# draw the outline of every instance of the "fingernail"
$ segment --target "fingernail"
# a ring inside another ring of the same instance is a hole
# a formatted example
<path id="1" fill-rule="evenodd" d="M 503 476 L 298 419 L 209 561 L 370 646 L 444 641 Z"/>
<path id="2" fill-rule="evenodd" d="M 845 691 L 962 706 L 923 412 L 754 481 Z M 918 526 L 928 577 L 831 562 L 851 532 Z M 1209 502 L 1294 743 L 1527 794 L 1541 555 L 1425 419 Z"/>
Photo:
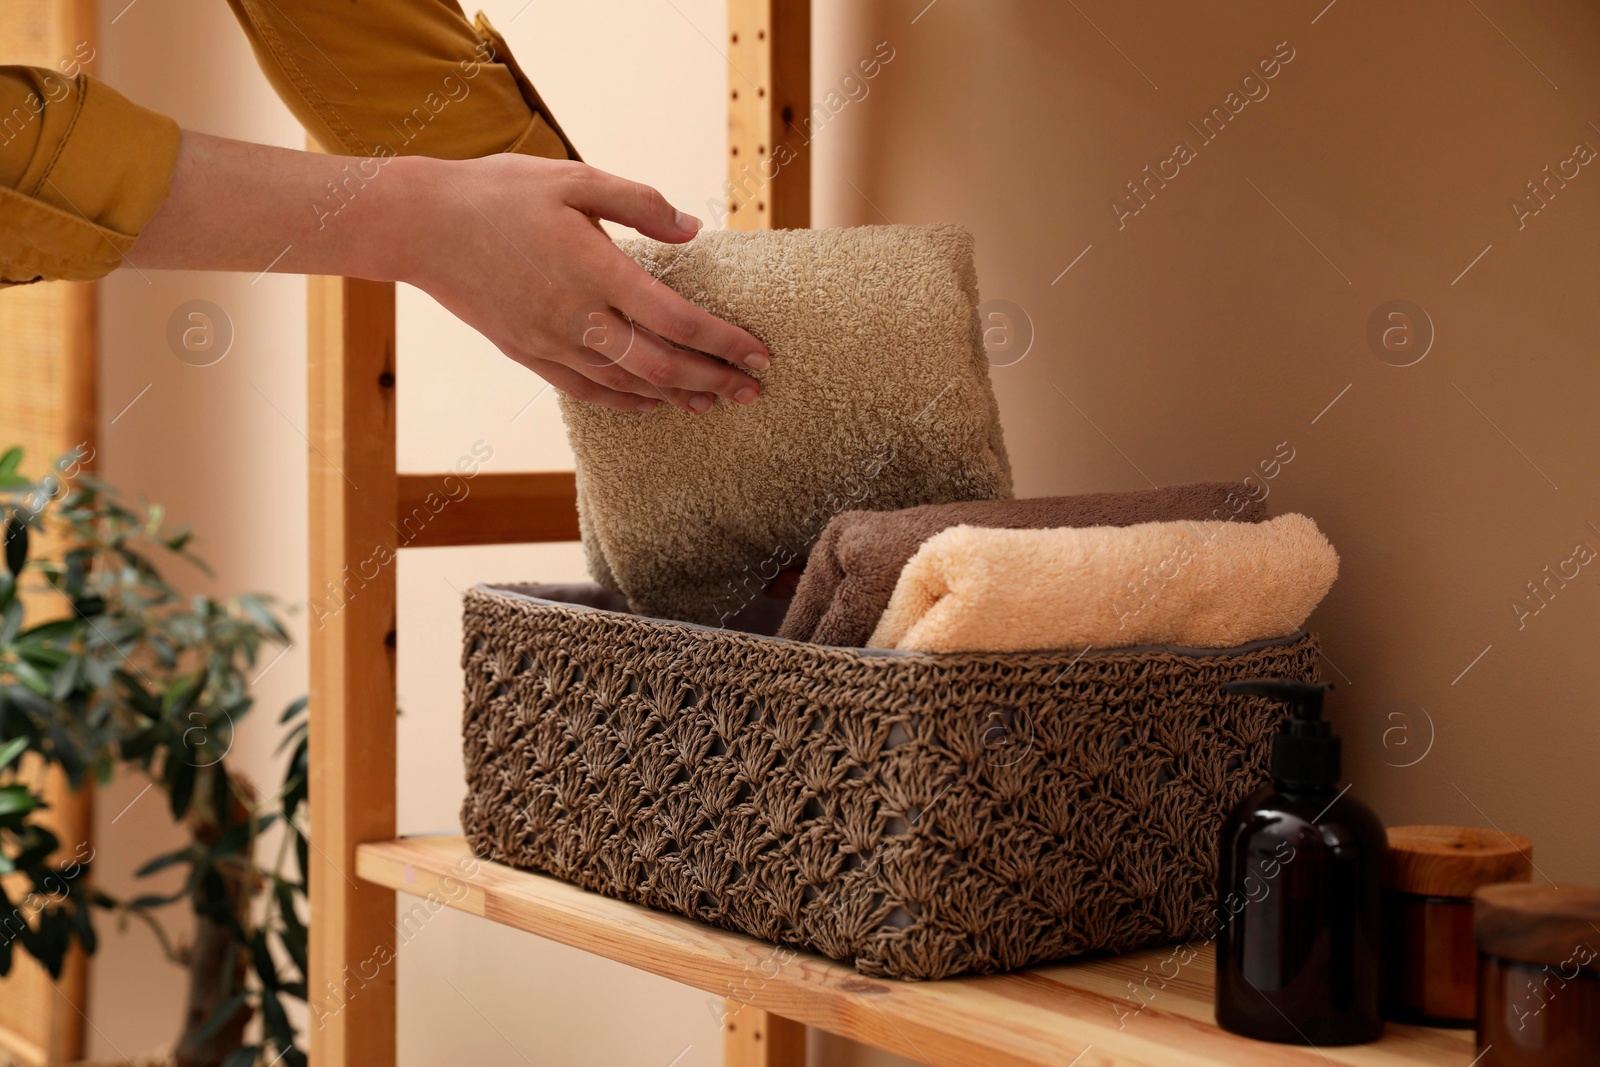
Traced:
<path id="1" fill-rule="evenodd" d="M 763 354 L 758 352 L 756 353 L 751 353 L 744 358 L 744 365 L 748 368 L 754 370 L 761 370 L 765 369 L 769 366 L 770 362 L 769 358 Z"/>
<path id="2" fill-rule="evenodd" d="M 681 211 L 677 211 L 675 221 L 677 227 L 681 230 L 685 230 L 691 232 L 698 232 L 702 225 L 701 221 L 697 218 Z"/>
<path id="3" fill-rule="evenodd" d="M 654 411 L 656 409 L 658 402 L 650 399 L 646 399 L 638 402 L 636 406 L 638 411 L 646 413 Z"/>
<path id="4" fill-rule="evenodd" d="M 735 401 L 743 405 L 748 405 L 754 403 L 758 396 L 757 390 L 751 386 L 746 386 L 739 389 L 734 393 L 733 398 Z"/>
<path id="5" fill-rule="evenodd" d="M 688 401 L 689 406 L 695 413 L 705 413 L 710 411 L 713 405 L 712 398 L 702 394 L 697 394 Z"/>

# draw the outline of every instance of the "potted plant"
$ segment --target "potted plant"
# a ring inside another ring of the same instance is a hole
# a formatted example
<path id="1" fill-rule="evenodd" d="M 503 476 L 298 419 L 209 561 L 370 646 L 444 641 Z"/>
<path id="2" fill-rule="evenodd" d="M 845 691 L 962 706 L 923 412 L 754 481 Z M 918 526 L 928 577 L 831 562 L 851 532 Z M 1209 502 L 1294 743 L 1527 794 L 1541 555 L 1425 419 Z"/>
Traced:
<path id="1" fill-rule="evenodd" d="M 188 970 L 188 1000 L 171 1061 L 183 1067 L 247 1067 L 255 1063 L 305 1064 L 285 1002 L 306 997 L 306 729 L 303 697 L 280 716 L 289 753 L 282 784 L 271 794 L 261 792 L 228 764 L 234 732 L 253 706 L 248 681 L 267 651 L 290 642 L 267 597 L 249 594 L 226 598 L 181 594 L 161 569 L 177 559 L 205 569 L 189 549 L 191 533 L 166 526 L 160 507 L 131 508 L 85 471 L 87 447 L 63 457 L 48 476 L 35 482 L 18 473 L 23 453 L 14 447 L 0 456 L 0 508 L 4 508 L 4 571 L 0 575 L 0 769 L 0 873 L 20 873 L 33 888 L 20 902 L 0 892 L 0 976 L 9 971 L 16 947 L 35 957 L 56 977 L 73 942 L 92 954 L 96 946 L 94 911 L 148 924 L 171 961 Z M 93 849 L 85 842 L 62 842 L 36 821 L 42 800 L 14 770 L 27 756 L 62 769 L 74 789 L 124 768 L 148 777 L 186 837 L 183 847 L 151 858 L 136 874 L 181 869 L 186 876 L 176 891 L 117 900 L 92 884 Z M 190 942 L 178 945 L 167 933 L 156 911 L 181 900 L 193 907 L 195 928 Z M 43 621 L 28 618 L 21 594 L 26 586 L 46 593 L 43 600 L 58 607 Z M 57 559 L 32 558 L 29 547 L 46 528 L 63 548 Z M 247 1026 L 259 1014 L 262 1037 L 247 1044 Z"/>

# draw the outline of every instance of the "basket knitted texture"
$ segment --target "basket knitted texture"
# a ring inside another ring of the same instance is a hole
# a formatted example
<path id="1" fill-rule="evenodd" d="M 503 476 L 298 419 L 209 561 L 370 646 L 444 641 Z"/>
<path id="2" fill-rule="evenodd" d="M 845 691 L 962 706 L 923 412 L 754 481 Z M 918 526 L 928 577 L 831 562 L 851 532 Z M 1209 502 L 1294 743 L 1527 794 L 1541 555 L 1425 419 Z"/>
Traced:
<path id="1" fill-rule="evenodd" d="M 575 459 L 580 527 L 591 576 L 625 595 L 637 614 L 720 625 L 744 607 L 781 569 L 800 563 L 832 517 L 848 509 L 889 510 L 923 504 L 1011 497 L 1013 486 L 983 344 L 972 236 L 958 226 L 935 225 L 754 232 L 706 231 L 684 247 L 640 239 L 619 243 L 646 270 L 691 302 L 754 333 L 771 348 L 771 366 L 759 373 L 762 397 L 748 408 L 721 399 L 704 415 L 663 404 L 651 413 L 617 411 L 563 397 L 559 399 Z"/>
<path id="2" fill-rule="evenodd" d="M 480 585 L 465 598 L 465 831 L 479 857 L 544 872 L 585 888 L 846 961 L 871 976 L 932 979 L 965 972 L 995 972 L 1084 953 L 1129 951 L 1198 932 L 1214 906 L 1215 844 L 1224 813 L 1267 778 L 1269 742 L 1282 714 L 1265 700 L 1219 695 L 1225 681 L 1264 676 L 1314 680 L 1318 645 L 1313 634 L 1235 652 L 1130 651 L 987 654 L 877 653 L 766 638 L 539 601 Z"/>

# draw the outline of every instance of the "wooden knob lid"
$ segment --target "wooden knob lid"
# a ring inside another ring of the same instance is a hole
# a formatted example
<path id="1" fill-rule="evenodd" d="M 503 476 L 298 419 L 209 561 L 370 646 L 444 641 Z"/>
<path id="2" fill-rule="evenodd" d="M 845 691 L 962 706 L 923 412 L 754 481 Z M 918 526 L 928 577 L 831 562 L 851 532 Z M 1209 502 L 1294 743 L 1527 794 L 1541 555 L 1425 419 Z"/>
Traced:
<path id="1" fill-rule="evenodd" d="M 1600 974 L 1600 889 L 1582 886 L 1528 882 L 1487 885 L 1475 891 L 1474 936 L 1480 951 L 1510 961 Z"/>
<path id="2" fill-rule="evenodd" d="M 1468 898 L 1481 886 L 1504 882 L 1527 882 L 1532 876 L 1532 842 L 1526 837 L 1485 828 L 1419 825 L 1388 828 L 1385 887 L 1415 895 Z"/>

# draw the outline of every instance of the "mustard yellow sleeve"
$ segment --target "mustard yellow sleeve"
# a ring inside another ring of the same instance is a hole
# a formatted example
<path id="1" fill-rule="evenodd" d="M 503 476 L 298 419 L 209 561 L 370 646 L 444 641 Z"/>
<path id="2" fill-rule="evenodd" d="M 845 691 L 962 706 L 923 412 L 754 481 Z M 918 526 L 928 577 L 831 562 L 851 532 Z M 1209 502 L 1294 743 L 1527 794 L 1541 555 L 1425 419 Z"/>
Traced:
<path id="1" fill-rule="evenodd" d="M 120 265 L 140 230 L 166 198 L 178 150 L 179 128 L 170 118 L 135 104 L 103 83 L 83 74 L 70 78 L 46 68 L 4 66 L 0 68 L 0 287 L 47 279 L 94 280 Z"/>
<path id="2" fill-rule="evenodd" d="M 365 156 L 412 155 L 464 159 L 510 151 L 555 158 L 579 158 L 499 36 L 481 14 L 470 24 L 453 0 L 365 0 L 360 4 L 325 0 L 228 0 L 272 86 L 318 143 L 328 151 Z"/>

